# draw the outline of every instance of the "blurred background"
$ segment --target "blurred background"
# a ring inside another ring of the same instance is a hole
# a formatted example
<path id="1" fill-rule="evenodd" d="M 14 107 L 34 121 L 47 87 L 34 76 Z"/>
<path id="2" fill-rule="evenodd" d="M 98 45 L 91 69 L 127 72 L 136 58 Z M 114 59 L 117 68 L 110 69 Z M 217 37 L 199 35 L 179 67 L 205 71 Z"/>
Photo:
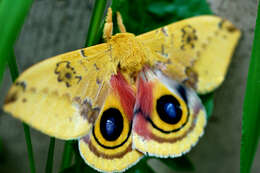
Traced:
<path id="1" fill-rule="evenodd" d="M 211 8 L 216 15 L 226 18 L 233 22 L 236 26 L 242 30 L 243 34 L 239 44 L 236 50 L 225 81 L 215 93 L 215 99 L 214 112 L 207 125 L 204 136 L 188 155 L 194 164 L 196 169 L 195 173 L 220 173 L 239 172 L 240 143 L 241 133 L 241 122 L 243 102 L 249 61 L 251 54 L 251 47 L 253 39 L 254 30 L 257 8 L 257 0 L 207 0 Z M 15 52 L 20 72 L 40 61 L 49 57 L 66 52 L 81 48 L 84 46 L 89 23 L 93 6 L 93 0 L 35 0 L 15 46 Z M 0 173 L 24 173 L 29 172 L 29 166 L 23 128 L 21 122 L 4 113 L 0 108 L 0 138 L 3 146 L 0 161 Z M 44 172 L 48 149 L 49 141 L 49 137 L 31 128 L 31 133 L 37 172 Z M 63 141 L 56 140 L 55 149 L 55 157 L 54 172 L 58 172 L 59 167 L 63 150 Z M 6 71 L 4 78 L 3 84 L 0 89 L 0 105 L 2 105 L 4 97 L 11 84 L 9 71 Z M 172 172 L 168 168 L 154 160 L 149 163 L 159 172 Z M 255 162 L 252 169 L 252 173 L 260 173 L 260 154 L 260 150 L 256 154 Z"/>

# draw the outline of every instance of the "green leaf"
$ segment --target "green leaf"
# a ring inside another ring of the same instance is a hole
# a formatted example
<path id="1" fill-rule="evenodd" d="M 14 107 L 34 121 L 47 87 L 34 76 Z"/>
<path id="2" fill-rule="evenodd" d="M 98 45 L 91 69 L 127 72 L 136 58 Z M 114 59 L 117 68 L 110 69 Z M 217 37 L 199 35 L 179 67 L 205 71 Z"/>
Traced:
<path id="1" fill-rule="evenodd" d="M 260 132 L 260 88 L 260 51 L 259 47 L 260 43 L 260 4 L 258 4 L 258 13 L 256 21 L 255 32 L 251 58 L 249 68 L 247 82 L 246 90 L 243 109 L 242 128 L 241 148 L 240 155 L 240 173 L 249 173 L 252 165 L 257 148 L 259 140 Z"/>
<path id="2" fill-rule="evenodd" d="M 159 160 L 173 170 L 178 171 L 194 171 L 195 169 L 195 168 L 190 159 L 186 156 L 181 156 L 183 157 L 176 158 L 170 159 L 172 158 L 164 159 L 159 159 Z"/>
<path id="3" fill-rule="evenodd" d="M 13 1 L 7 0 L 1 0 L 0 5 L 0 31 L 1 35 L 0 40 L 0 83 L 2 82 L 2 78 L 6 63 L 9 55 L 13 50 L 13 46 L 22 27 L 25 18 L 28 13 L 32 3 L 32 0 L 11 0 Z"/>
<path id="4" fill-rule="evenodd" d="M 200 97 L 203 104 L 206 110 L 207 114 L 207 118 L 208 120 L 211 116 L 213 112 L 214 106 L 214 93 L 210 93 L 205 95 L 202 95 L 198 96 Z"/>
<path id="5" fill-rule="evenodd" d="M 1 0 L 0 9 L 0 31 L 1 35 L 0 40 L 0 83 L 2 82 L 2 78 L 6 62 L 7 60 L 8 62 L 11 73 L 12 79 L 14 82 L 18 76 L 18 70 L 13 52 L 13 50 L 14 44 L 19 34 L 25 19 L 28 13 L 33 1 L 31 0 L 11 0 L 13 1 L 7 0 Z M 30 167 L 31 173 L 35 173 L 35 166 L 34 162 L 32 145 L 30 135 L 30 131 L 29 126 L 23 123 L 25 135 L 26 142 L 27 144 L 28 156 L 30 163 Z"/>
<path id="6" fill-rule="evenodd" d="M 205 0 L 160 0 L 162 1 L 154 0 L 142 0 L 144 1 L 136 0 L 112 0 L 112 6 L 113 12 L 119 11 L 123 17 L 124 23 L 128 32 L 135 33 L 137 35 L 151 30 L 179 20 L 198 15 L 205 14 L 211 14 L 210 8 Z"/>
<path id="7" fill-rule="evenodd" d="M 1 85 L 2 81 L 5 69 L 6 61 L 6 59 L 5 58 L 1 58 L 0 56 L 0 83 Z"/>
<path id="8" fill-rule="evenodd" d="M 155 15 L 159 17 L 166 17 L 164 16 L 170 15 L 176 12 L 177 9 L 176 8 L 173 3 L 161 1 L 157 1 L 159 2 L 155 2 L 149 5 L 147 9 L 150 13 Z"/>

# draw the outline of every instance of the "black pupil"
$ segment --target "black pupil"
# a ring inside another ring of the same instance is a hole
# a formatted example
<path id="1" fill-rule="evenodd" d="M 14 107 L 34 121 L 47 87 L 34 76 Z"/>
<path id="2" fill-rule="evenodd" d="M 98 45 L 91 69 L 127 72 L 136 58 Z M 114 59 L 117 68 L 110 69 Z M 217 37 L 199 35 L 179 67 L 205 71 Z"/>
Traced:
<path id="1" fill-rule="evenodd" d="M 121 113 L 118 109 L 114 108 L 110 108 L 103 112 L 100 123 L 100 126 L 101 132 L 104 138 L 109 141 L 113 141 L 117 139 L 120 135 L 123 129 L 123 118 Z"/>
<path id="2" fill-rule="evenodd" d="M 65 75 L 67 79 L 70 79 L 71 78 L 71 74 L 70 73 L 66 73 Z"/>
<path id="3" fill-rule="evenodd" d="M 170 124 L 174 124 L 178 123 L 181 119 L 182 115 L 182 110 L 180 105 L 177 99 L 171 95 L 165 95 L 161 97 L 157 100 L 156 110 L 162 120 L 167 123 Z"/>

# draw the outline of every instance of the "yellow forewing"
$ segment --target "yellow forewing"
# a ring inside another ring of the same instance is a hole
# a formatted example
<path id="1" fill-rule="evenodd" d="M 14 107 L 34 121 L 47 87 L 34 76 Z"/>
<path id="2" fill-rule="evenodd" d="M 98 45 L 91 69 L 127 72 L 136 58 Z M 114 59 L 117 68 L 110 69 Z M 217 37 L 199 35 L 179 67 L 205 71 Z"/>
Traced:
<path id="1" fill-rule="evenodd" d="M 199 93 L 206 93 L 211 91 L 218 87 L 223 81 L 233 53 L 241 33 L 229 21 L 213 16 L 200 16 L 174 23 L 147 33 L 141 35 L 136 37 L 159 56 L 164 57 L 166 61 L 161 67 L 164 72 L 178 81 L 194 87 Z"/>
<path id="2" fill-rule="evenodd" d="M 87 133 L 96 117 L 95 117 L 103 103 L 105 97 L 107 93 L 108 83 L 112 74 L 116 72 L 117 65 L 110 60 L 110 51 L 107 44 L 101 44 L 89 48 L 78 50 L 53 57 L 31 67 L 20 76 L 10 90 L 5 101 L 4 110 L 9 113 L 41 131 L 48 134 L 48 135 L 63 139 L 70 139 L 77 138 L 86 134 Z"/>

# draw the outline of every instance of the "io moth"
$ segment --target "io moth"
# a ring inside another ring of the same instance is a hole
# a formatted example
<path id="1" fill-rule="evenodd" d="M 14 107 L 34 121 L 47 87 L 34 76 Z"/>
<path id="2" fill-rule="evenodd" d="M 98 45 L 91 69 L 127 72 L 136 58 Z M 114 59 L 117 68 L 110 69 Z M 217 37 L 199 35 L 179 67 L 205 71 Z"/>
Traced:
<path id="1" fill-rule="evenodd" d="M 4 110 L 19 119 L 48 135 L 65 140 L 78 139 L 79 149 L 82 157 L 86 163 L 95 169 L 104 172 L 121 172 L 138 162 L 144 154 L 159 157 L 178 157 L 189 151 L 197 142 L 203 131 L 206 124 L 206 113 L 202 104 L 196 93 L 205 94 L 217 88 L 223 81 L 233 53 L 240 36 L 240 31 L 228 21 L 215 16 L 202 16 L 186 19 L 137 36 L 126 32 L 119 13 L 117 17 L 121 33 L 112 36 L 112 12 L 109 8 L 104 29 L 105 43 L 56 56 L 39 63 L 33 66 L 21 74 L 9 91 L 4 104 Z"/>

